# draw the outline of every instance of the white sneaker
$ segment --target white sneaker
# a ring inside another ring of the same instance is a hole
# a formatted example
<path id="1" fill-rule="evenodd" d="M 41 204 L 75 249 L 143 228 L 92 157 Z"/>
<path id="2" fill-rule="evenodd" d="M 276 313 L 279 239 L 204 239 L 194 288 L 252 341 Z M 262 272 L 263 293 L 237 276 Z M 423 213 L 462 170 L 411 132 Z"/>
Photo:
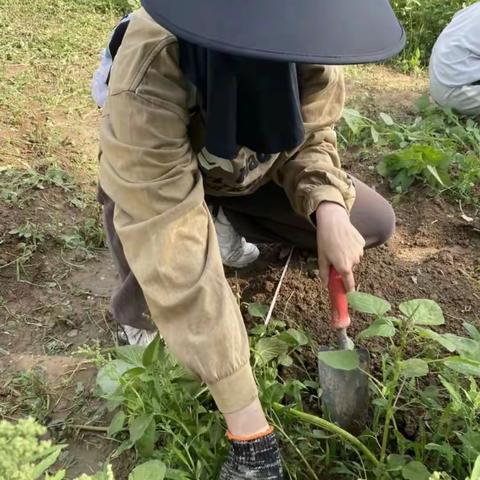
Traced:
<path id="1" fill-rule="evenodd" d="M 120 333 L 124 333 L 125 338 L 126 342 L 130 345 L 147 346 L 154 340 L 158 332 L 143 329 L 139 329 L 127 325 L 119 326 Z"/>
<path id="2" fill-rule="evenodd" d="M 236 268 L 243 268 L 254 262 L 259 257 L 260 253 L 256 245 L 247 242 L 244 237 L 240 236 L 236 231 L 225 215 L 221 206 L 214 220 L 222 261 L 225 266 Z"/>

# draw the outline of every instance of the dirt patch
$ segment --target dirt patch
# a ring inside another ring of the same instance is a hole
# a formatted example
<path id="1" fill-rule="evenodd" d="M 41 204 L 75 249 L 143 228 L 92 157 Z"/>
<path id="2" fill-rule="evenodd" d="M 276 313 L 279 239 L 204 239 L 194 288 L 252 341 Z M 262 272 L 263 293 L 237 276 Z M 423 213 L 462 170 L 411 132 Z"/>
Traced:
<path id="1" fill-rule="evenodd" d="M 51 437 L 57 442 L 68 442 L 68 447 L 62 454 L 57 467 L 67 469 L 67 478 L 75 478 L 84 473 L 92 474 L 102 469 L 118 445 L 116 441 L 106 441 L 104 427 L 96 425 L 100 419 L 101 424 L 106 424 L 111 415 L 104 415 L 102 402 L 98 401 L 94 394 L 96 369 L 93 363 L 80 357 L 31 355 L 25 354 L 11 354 L 0 358 L 0 378 L 7 380 L 0 386 L 0 405 L 4 403 L 14 406 L 4 416 L 13 419 L 23 415 L 25 408 L 31 408 L 32 402 L 36 401 L 38 406 L 41 396 L 43 411 L 38 411 L 42 416 L 43 423 L 48 426 Z M 134 460 L 132 455 L 127 454 L 113 462 L 115 472 L 120 480 L 126 479 Z M 91 419 L 92 411 L 102 418 L 95 421 Z"/>
<path id="2" fill-rule="evenodd" d="M 347 105 L 360 110 L 368 116 L 374 116 L 381 112 L 387 112 L 392 115 L 400 118 L 415 112 L 415 103 L 421 95 L 428 93 L 428 79 L 426 75 L 413 76 L 404 74 L 388 66 L 382 65 L 362 65 L 348 68 L 346 77 Z"/>
<path id="3" fill-rule="evenodd" d="M 468 226 L 457 207 L 439 198 L 426 198 L 425 192 L 417 191 L 403 198 L 395 207 L 397 218 L 397 232 L 388 245 L 368 251 L 356 275 L 358 288 L 363 291 L 383 297 L 396 306 L 403 301 L 415 298 L 428 298 L 438 301 L 446 315 L 446 328 L 450 331 L 463 333 L 462 321 L 468 321 L 480 327 L 480 258 L 478 254 L 480 246 L 480 235 Z M 311 253 L 297 251 L 284 281 L 274 313 L 279 317 L 287 317 L 292 324 L 302 326 L 312 332 L 316 340 L 322 344 L 333 340 L 328 326 L 329 310 L 327 297 L 316 275 L 317 264 Z M 286 260 L 279 260 L 280 249 L 270 247 L 263 250 L 263 257 L 257 267 L 230 275 L 231 284 L 242 296 L 242 300 L 269 304 Z M 393 195 L 368 167 L 368 163 L 350 164 L 352 173 L 373 186 L 386 197 L 392 199 Z M 356 315 L 351 332 L 356 333 L 367 327 L 366 319 Z"/>

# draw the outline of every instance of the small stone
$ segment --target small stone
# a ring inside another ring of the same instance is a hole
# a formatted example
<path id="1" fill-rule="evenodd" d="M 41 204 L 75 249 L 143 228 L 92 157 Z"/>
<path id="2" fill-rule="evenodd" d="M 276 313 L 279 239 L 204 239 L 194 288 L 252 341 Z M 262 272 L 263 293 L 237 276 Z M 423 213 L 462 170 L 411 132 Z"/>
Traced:
<path id="1" fill-rule="evenodd" d="M 317 269 L 313 269 L 308 272 L 309 277 L 312 279 L 316 279 L 320 277 L 320 271 Z"/>
<path id="2" fill-rule="evenodd" d="M 265 284 L 265 290 L 269 293 L 274 292 L 272 291 L 276 288 L 275 287 L 274 283 L 270 281 L 266 281 Z"/>
<path id="3" fill-rule="evenodd" d="M 454 259 L 451 253 L 447 251 L 442 251 L 438 256 L 440 260 L 441 261 L 447 264 L 452 265 L 454 264 Z"/>
<path id="4" fill-rule="evenodd" d="M 79 332 L 77 329 L 75 329 L 71 330 L 71 331 L 67 333 L 67 337 L 72 338 L 78 336 Z"/>

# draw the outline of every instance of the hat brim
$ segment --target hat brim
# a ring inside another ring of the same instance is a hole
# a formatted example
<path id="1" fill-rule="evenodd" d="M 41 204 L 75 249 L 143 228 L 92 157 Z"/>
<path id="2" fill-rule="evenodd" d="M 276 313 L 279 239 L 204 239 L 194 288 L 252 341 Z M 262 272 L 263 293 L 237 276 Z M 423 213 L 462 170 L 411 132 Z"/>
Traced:
<path id="1" fill-rule="evenodd" d="M 385 60 L 399 53 L 405 45 L 405 33 L 394 13 L 388 0 L 177 0 L 142 0 L 142 5 L 152 18 L 176 36 L 204 47 L 228 53 L 265 59 L 305 63 L 338 64 L 369 63 Z"/>

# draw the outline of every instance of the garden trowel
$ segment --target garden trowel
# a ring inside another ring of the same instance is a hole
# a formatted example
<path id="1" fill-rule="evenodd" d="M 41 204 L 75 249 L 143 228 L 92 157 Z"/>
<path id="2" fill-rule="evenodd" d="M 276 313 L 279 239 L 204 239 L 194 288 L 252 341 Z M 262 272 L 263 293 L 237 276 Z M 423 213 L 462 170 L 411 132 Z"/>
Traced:
<path id="1" fill-rule="evenodd" d="M 342 278 L 332 266 L 330 273 L 329 283 L 328 287 L 331 305 L 331 326 L 336 332 L 338 348 L 321 347 L 318 361 L 320 385 L 322 390 L 321 400 L 324 410 L 333 422 L 353 434 L 360 434 L 365 428 L 368 416 L 369 400 L 369 389 L 368 374 L 370 359 L 368 351 L 364 349 L 355 349 L 352 341 L 347 334 L 347 330 L 351 322 L 348 310 L 348 299 Z M 322 352 L 330 352 L 324 356 Z"/>

